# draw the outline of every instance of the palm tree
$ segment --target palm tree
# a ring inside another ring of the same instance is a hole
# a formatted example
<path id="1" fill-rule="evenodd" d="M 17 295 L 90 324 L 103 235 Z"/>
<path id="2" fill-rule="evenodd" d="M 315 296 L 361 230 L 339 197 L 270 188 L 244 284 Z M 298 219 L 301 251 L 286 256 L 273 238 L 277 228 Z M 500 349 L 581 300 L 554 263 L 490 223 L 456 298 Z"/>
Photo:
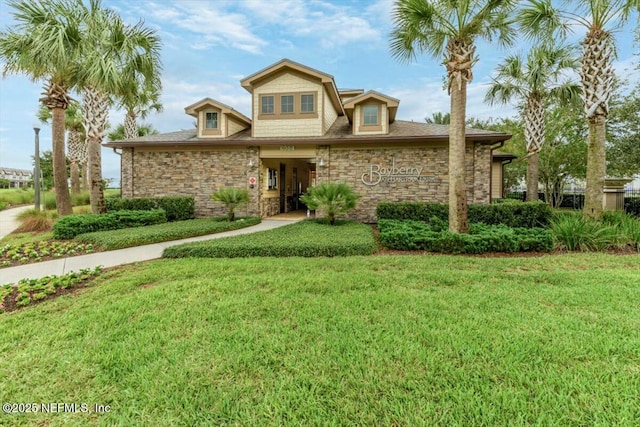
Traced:
<path id="1" fill-rule="evenodd" d="M 13 18 L 17 22 L 16 26 L 0 34 L 0 59 L 4 64 L 4 74 L 25 74 L 35 81 L 45 81 L 45 90 L 40 102 L 52 112 L 52 136 L 55 192 L 57 211 L 60 216 L 73 213 L 67 180 L 65 152 L 65 112 L 72 100 L 68 91 L 74 86 L 78 69 L 76 60 L 81 39 L 81 16 L 78 3 L 68 0 L 42 0 L 37 2 L 17 0 L 10 0 L 6 3 L 13 11 Z"/>
<path id="2" fill-rule="evenodd" d="M 71 184 L 71 192 L 77 195 L 80 191 L 80 167 L 86 163 L 87 152 L 85 142 L 83 122 L 79 104 L 76 102 L 71 102 L 65 112 L 65 127 L 67 130 L 67 158 L 69 161 Z M 51 119 L 52 115 L 50 110 L 43 105 L 39 110 L 37 114 L 38 119 L 43 123 L 48 124 Z"/>
<path id="3" fill-rule="evenodd" d="M 466 135 L 465 131 L 466 99 L 467 83 L 473 79 L 472 66 L 478 59 L 475 53 L 477 39 L 496 40 L 502 45 L 509 45 L 514 37 L 510 17 L 517 1 L 513 0 L 470 0 L 460 1 L 438 0 L 396 0 L 394 12 L 394 28 L 391 35 L 391 52 L 399 60 L 408 61 L 415 58 L 416 52 L 425 52 L 438 59 L 443 57 L 447 71 L 450 99 L 449 174 L 449 227 L 452 232 L 461 233 L 468 233 L 467 201 L 465 161 Z"/>
<path id="4" fill-rule="evenodd" d="M 130 139 L 146 135 L 147 133 L 141 134 L 138 130 L 137 117 L 146 118 L 151 111 L 161 112 L 163 108 L 160 99 L 161 82 L 159 76 L 159 64 L 150 64 L 158 68 L 149 73 L 145 71 L 143 74 L 148 74 L 152 76 L 151 81 L 147 82 L 141 81 L 140 76 L 135 74 L 130 74 L 131 80 L 123 82 L 121 93 L 119 94 L 121 106 L 126 109 L 126 113 L 124 125 L 124 139 Z"/>
<path id="5" fill-rule="evenodd" d="M 308 188 L 307 194 L 303 195 L 300 199 L 309 209 L 314 210 L 321 208 L 325 211 L 328 217 L 328 221 L 329 225 L 335 225 L 336 221 L 336 215 L 345 213 L 354 208 L 355 208 L 357 201 L 361 196 L 353 192 L 352 188 L 344 183 L 334 183 L 326 182 L 317 186 Z"/>
<path id="6" fill-rule="evenodd" d="M 531 49 L 525 60 L 521 55 L 510 55 L 498 66 L 496 75 L 485 97 L 485 101 L 492 105 L 496 103 L 507 103 L 515 99 L 522 108 L 525 127 L 524 132 L 527 151 L 527 201 L 538 201 L 538 173 L 539 153 L 545 139 L 545 123 L 546 107 L 550 101 L 555 100 L 562 104 L 575 101 L 579 98 L 580 86 L 572 81 L 563 78 L 566 72 L 578 69 L 578 63 L 571 48 L 546 45 L 541 45 Z"/>
<path id="7" fill-rule="evenodd" d="M 248 203 L 250 199 L 249 193 L 246 189 L 223 187 L 219 190 L 211 195 L 211 200 L 223 203 L 228 209 L 228 220 L 232 223 L 235 219 L 235 209 L 239 206 Z"/>
<path id="8" fill-rule="evenodd" d="M 520 18 L 524 33 L 530 37 L 552 38 L 558 35 L 564 36 L 572 23 L 587 28 L 587 33 L 582 43 L 581 67 L 580 72 L 584 112 L 589 125 L 586 184 L 584 214 L 594 218 L 601 218 L 603 209 L 603 194 L 606 171 L 605 141 L 606 137 L 606 125 L 609 109 L 608 103 L 613 89 L 614 77 L 612 62 L 615 56 L 615 45 L 614 32 L 626 23 L 633 11 L 640 11 L 640 0 L 579 0 L 572 3 L 572 11 L 554 9 L 551 0 L 529 0 L 529 4 L 523 10 Z"/>
<path id="9" fill-rule="evenodd" d="M 125 136 L 125 125 L 119 124 L 115 129 L 107 134 L 107 138 L 111 141 L 118 141 L 131 138 Z M 151 124 L 143 124 L 139 126 L 136 125 L 136 131 L 137 133 L 135 137 L 140 137 L 148 135 L 155 135 L 159 133 Z"/>
<path id="10" fill-rule="evenodd" d="M 145 28 L 141 22 L 133 26 L 125 25 L 117 14 L 110 10 L 101 8 L 101 0 L 90 0 L 89 5 L 84 11 L 87 36 L 82 50 L 84 62 L 80 74 L 79 84 L 83 91 L 83 108 L 88 149 L 91 204 L 93 214 L 106 212 L 101 171 L 101 148 L 102 136 L 107 124 L 108 108 L 112 101 L 111 95 L 120 96 L 131 81 L 141 81 L 145 84 L 150 84 L 157 79 L 157 72 L 160 68 L 159 53 L 160 42 L 154 31 Z"/>
<path id="11" fill-rule="evenodd" d="M 425 118 L 426 123 L 431 124 L 441 124 L 446 125 L 450 124 L 450 117 L 451 119 L 450 113 L 435 112 L 437 113 L 433 113 L 431 118 L 427 117 L 428 118 Z"/>

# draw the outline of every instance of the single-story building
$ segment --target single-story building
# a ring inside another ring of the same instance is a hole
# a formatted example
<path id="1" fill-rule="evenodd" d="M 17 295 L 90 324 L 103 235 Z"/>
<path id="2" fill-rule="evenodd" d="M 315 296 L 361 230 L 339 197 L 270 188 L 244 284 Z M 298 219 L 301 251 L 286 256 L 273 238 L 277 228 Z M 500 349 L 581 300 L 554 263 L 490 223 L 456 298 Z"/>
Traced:
<path id="1" fill-rule="evenodd" d="M 106 147 L 121 149 L 121 188 L 123 197 L 150 197 L 187 195 L 195 197 L 197 216 L 223 215 L 224 207 L 210 200 L 210 195 L 222 187 L 248 188 L 251 202 L 238 213 L 267 217 L 301 208 L 298 198 L 309 187 L 322 182 L 345 182 L 362 196 L 351 216 L 359 221 L 376 222 L 375 208 L 381 201 L 448 201 L 448 125 L 396 120 L 400 100 L 378 92 L 359 89 L 338 89 L 333 76 L 287 59 L 278 62 L 243 79 L 240 83 L 252 97 L 251 118 L 212 98 L 205 98 L 185 108 L 185 112 L 197 120 L 193 129 L 106 143 Z M 467 128 L 466 158 L 468 203 L 489 203 L 492 198 L 492 152 L 510 138 L 510 134 Z"/>

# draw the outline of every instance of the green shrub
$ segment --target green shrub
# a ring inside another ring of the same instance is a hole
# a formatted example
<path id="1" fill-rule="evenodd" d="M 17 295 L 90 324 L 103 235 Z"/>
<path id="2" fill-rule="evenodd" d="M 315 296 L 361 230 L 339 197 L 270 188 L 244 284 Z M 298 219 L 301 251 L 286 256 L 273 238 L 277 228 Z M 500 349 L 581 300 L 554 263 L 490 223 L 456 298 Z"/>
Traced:
<path id="1" fill-rule="evenodd" d="M 249 203 L 250 199 L 249 193 L 247 189 L 230 187 L 223 187 L 211 195 L 211 199 L 224 204 L 228 210 L 228 221 L 235 221 L 235 209 L 241 205 Z"/>
<path id="2" fill-rule="evenodd" d="M 614 226 L 618 231 L 619 235 L 619 244 L 624 246 L 628 245 L 640 252 L 640 219 L 630 214 L 626 214 L 622 212 L 605 212 L 603 216 L 603 222 L 608 225 Z"/>
<path id="3" fill-rule="evenodd" d="M 239 218 L 231 223 L 225 218 L 217 218 L 195 219 L 126 229 L 88 233 L 76 236 L 74 240 L 84 243 L 99 245 L 106 250 L 112 250 L 154 243 L 181 239 L 191 237 L 223 232 L 243 228 L 261 223 L 260 218 L 255 217 Z"/>
<path id="4" fill-rule="evenodd" d="M 88 192 L 80 192 L 82 193 L 75 194 L 71 194 L 71 198 L 72 206 L 80 206 L 89 205 L 90 203 L 90 193 Z"/>
<path id="5" fill-rule="evenodd" d="M 470 204 L 468 212 L 469 223 L 484 223 L 490 225 L 503 225 L 516 228 L 527 228 L 548 227 L 551 221 L 552 211 L 544 202 L 532 202 L 530 203 Z M 385 219 L 423 221 L 429 221 L 434 217 L 448 221 L 448 204 L 437 203 L 403 202 L 398 203 L 390 202 L 382 202 L 377 207 L 377 215 L 379 220 Z"/>
<path id="6" fill-rule="evenodd" d="M 550 231 L 542 228 L 512 228 L 502 225 L 470 224 L 470 234 L 462 234 L 452 233 L 442 228 L 442 224 L 434 226 L 421 221 L 380 220 L 378 224 L 380 242 L 388 248 L 402 250 L 423 250 L 432 252 L 476 254 L 490 252 L 550 251 L 553 246 L 553 238 Z"/>
<path id="7" fill-rule="evenodd" d="M 166 213 L 167 221 L 171 222 L 191 219 L 195 218 L 195 201 L 193 197 L 170 197 L 148 198 L 135 198 L 129 199 L 123 198 L 112 197 L 104 199 L 107 211 L 134 210 L 144 210 L 163 209 Z"/>
<path id="8" fill-rule="evenodd" d="M 142 226 L 167 222 L 165 211 L 158 209 L 149 211 L 116 211 L 98 215 L 90 214 L 71 215 L 65 216 L 57 220 L 53 228 L 53 236 L 57 239 L 71 239 L 80 234 L 98 231 L 112 230 Z"/>
<path id="9" fill-rule="evenodd" d="M 607 224 L 586 218 L 580 213 L 567 213 L 555 216 L 551 224 L 551 228 L 553 232 L 556 247 L 561 250 L 578 251 L 601 251 L 617 245 L 620 241 L 620 234 L 616 225 Z"/>
<path id="10" fill-rule="evenodd" d="M 259 256 L 268 257 L 283 257 L 298 256 L 303 257 L 365 255 L 373 254 L 377 249 L 371 227 L 359 223 L 347 221 L 338 221 L 335 226 L 330 226 L 317 221 L 308 220 L 274 229 L 256 233 L 187 244 L 169 247 L 164 250 L 163 257 L 168 258 L 198 257 L 205 258 L 223 258 Z"/>
<path id="11" fill-rule="evenodd" d="M 8 203 L 4 201 L 0 201 L 0 210 L 3 210 L 7 208 L 8 207 Z"/>
<path id="12" fill-rule="evenodd" d="M 42 202 L 44 205 L 44 209 L 49 210 L 55 210 L 57 207 L 56 198 L 55 193 L 47 192 L 43 194 L 43 198 Z"/>
<path id="13" fill-rule="evenodd" d="M 624 199 L 624 209 L 627 214 L 633 215 L 640 218 L 640 197 L 628 197 Z"/>

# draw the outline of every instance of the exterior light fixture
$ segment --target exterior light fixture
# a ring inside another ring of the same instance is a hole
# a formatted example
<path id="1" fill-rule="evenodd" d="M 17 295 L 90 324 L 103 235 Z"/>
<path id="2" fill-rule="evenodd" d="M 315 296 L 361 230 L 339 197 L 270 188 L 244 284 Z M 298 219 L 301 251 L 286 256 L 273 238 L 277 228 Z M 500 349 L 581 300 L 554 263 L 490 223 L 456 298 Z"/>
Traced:
<path id="1" fill-rule="evenodd" d="M 327 166 L 323 158 L 320 158 L 320 160 L 318 164 L 319 167 L 325 167 Z"/>
<path id="2" fill-rule="evenodd" d="M 254 160 L 251 158 L 248 163 L 248 167 L 250 168 L 254 168 L 255 166 Z"/>

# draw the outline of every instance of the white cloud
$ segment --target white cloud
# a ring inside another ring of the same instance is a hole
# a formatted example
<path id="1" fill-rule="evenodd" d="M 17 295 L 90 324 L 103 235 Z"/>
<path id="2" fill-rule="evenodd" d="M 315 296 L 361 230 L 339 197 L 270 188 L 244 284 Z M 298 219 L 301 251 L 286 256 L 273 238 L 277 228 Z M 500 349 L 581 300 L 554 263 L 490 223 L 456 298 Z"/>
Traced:
<path id="1" fill-rule="evenodd" d="M 162 4 L 151 2 L 144 6 L 144 14 L 149 15 L 155 19 L 191 33 L 192 38 L 188 41 L 193 49 L 205 49 L 215 46 L 227 44 L 234 48 L 256 54 L 260 53 L 262 48 L 267 45 L 266 41 L 251 32 L 252 25 L 247 16 L 237 13 L 230 13 L 222 10 L 226 3 L 216 3 L 192 1 L 177 1 L 177 2 Z"/>

